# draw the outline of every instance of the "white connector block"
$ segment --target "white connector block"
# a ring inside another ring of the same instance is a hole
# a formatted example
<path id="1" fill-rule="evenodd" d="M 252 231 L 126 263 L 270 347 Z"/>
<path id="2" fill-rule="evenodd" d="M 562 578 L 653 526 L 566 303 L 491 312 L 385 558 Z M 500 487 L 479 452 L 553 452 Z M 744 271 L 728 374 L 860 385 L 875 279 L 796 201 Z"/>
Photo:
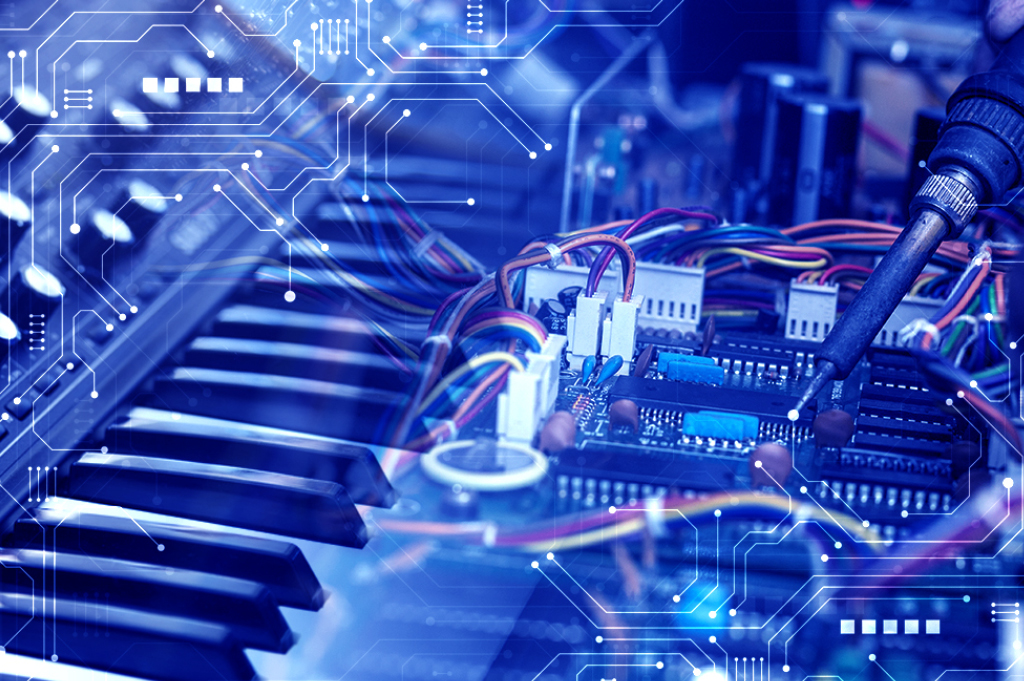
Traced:
<path id="1" fill-rule="evenodd" d="M 540 376 L 539 393 L 539 409 L 538 420 L 547 416 L 553 411 L 559 388 L 559 381 L 561 358 L 567 344 L 567 336 L 552 334 L 547 339 L 538 353 L 527 351 L 526 356 L 529 371 Z"/>
<path id="2" fill-rule="evenodd" d="M 634 293 L 642 295 L 645 301 L 639 313 L 639 326 L 692 332 L 696 332 L 701 320 L 705 272 L 704 268 L 685 267 L 650 263 L 638 263 L 635 279 Z"/>
<path id="3" fill-rule="evenodd" d="M 532 441 L 542 422 L 553 411 L 558 394 L 561 357 L 567 342 L 566 336 L 550 335 L 539 352 L 526 352 L 526 371 L 514 371 L 509 374 L 505 389 L 498 397 L 496 430 L 501 439 L 527 443 Z"/>
<path id="4" fill-rule="evenodd" d="M 589 267 L 566 265 L 562 265 L 555 269 L 541 266 L 531 267 L 526 270 L 523 309 L 530 310 L 533 305 L 540 306 L 545 299 L 557 299 L 559 292 L 572 287 L 585 287 L 589 276 Z M 606 291 L 613 298 L 621 293 L 621 276 L 618 271 L 613 269 L 615 261 L 602 277 L 598 287 L 598 291 Z"/>
<path id="5" fill-rule="evenodd" d="M 570 365 L 581 364 L 584 357 L 598 354 L 600 350 L 601 334 L 608 293 L 604 291 L 599 291 L 594 295 L 589 297 L 582 293 L 577 298 L 575 311 L 568 318 L 568 350 L 570 354 Z"/>
<path id="6" fill-rule="evenodd" d="M 530 372 L 512 370 L 509 374 L 505 389 L 498 397 L 497 431 L 500 438 L 520 442 L 531 442 L 539 424 L 540 387 L 541 375 Z"/>
<path id="7" fill-rule="evenodd" d="M 899 304 L 875 338 L 871 344 L 876 347 L 903 347 L 899 339 L 899 332 L 905 327 L 917 319 L 929 319 L 943 306 L 943 300 L 913 296 L 906 296 Z"/>
<path id="8" fill-rule="evenodd" d="M 601 356 L 605 358 L 617 355 L 623 358 L 623 366 L 618 370 L 617 375 L 627 375 L 631 369 L 632 359 L 635 353 L 638 322 L 640 311 L 643 307 L 645 298 L 641 295 L 634 295 L 628 303 L 616 299 L 612 305 L 612 313 L 603 322 L 601 349 Z"/>
<path id="9" fill-rule="evenodd" d="M 804 284 L 792 279 L 790 286 L 785 331 L 785 338 L 790 339 L 813 341 L 822 341 L 835 324 L 839 287 L 835 285 Z"/>
<path id="10" fill-rule="evenodd" d="M 650 263 L 637 263 L 633 296 L 642 295 L 646 301 L 640 311 L 639 326 L 695 333 L 701 321 L 705 269 Z M 563 265 L 555 269 L 536 267 L 527 268 L 524 295 L 524 309 L 529 310 L 534 305 L 539 306 L 545 299 L 556 298 L 560 291 L 574 286 L 585 287 L 589 273 L 588 267 Z M 619 261 L 614 259 L 598 284 L 598 290 L 607 292 L 609 302 L 622 297 L 622 278 Z"/>

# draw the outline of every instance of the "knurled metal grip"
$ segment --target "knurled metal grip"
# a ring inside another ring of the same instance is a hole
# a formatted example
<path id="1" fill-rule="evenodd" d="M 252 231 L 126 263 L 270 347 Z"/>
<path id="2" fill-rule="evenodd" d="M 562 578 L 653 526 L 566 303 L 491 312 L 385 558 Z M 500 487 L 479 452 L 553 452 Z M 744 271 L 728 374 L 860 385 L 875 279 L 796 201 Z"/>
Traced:
<path id="1" fill-rule="evenodd" d="M 951 109 L 943 128 L 947 129 L 955 125 L 969 125 L 984 129 L 1011 148 L 1016 157 L 1020 158 L 1024 149 L 1024 116 L 1013 107 L 999 101 L 977 97 L 971 97 L 957 102 Z"/>
<path id="2" fill-rule="evenodd" d="M 915 213 L 924 208 L 929 208 L 943 215 L 950 225 L 950 236 L 955 239 L 973 218 L 978 209 L 978 203 L 973 192 L 966 184 L 951 176 L 939 173 L 931 175 L 914 197 L 911 203 L 911 212 Z"/>

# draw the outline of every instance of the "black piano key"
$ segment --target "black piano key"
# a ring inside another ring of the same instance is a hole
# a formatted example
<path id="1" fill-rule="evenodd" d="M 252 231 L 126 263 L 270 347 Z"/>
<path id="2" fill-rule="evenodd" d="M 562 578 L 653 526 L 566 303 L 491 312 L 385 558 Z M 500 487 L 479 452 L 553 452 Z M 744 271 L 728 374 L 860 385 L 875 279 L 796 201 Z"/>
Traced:
<path id="1" fill-rule="evenodd" d="M 35 657 L 45 657 L 68 664 L 160 681 L 194 681 L 198 679 L 253 679 L 257 676 L 242 649 L 223 625 L 113 606 L 90 606 L 72 600 L 19 593 L 0 593 L 0 632 L 5 652 Z"/>
<path id="2" fill-rule="evenodd" d="M 273 341 L 204 336 L 195 339 L 186 348 L 184 364 L 195 366 L 236 371 L 265 373 L 314 379 L 352 385 L 370 385 L 376 388 L 401 391 L 408 386 L 411 374 L 401 372 L 393 362 L 382 355 L 350 350 L 342 350 L 314 345 Z"/>
<path id="3" fill-rule="evenodd" d="M 367 351 L 374 347 L 374 333 L 364 322 L 350 317 L 277 309 L 253 305 L 236 304 L 223 309 L 216 315 L 212 327 L 212 334 L 216 336 L 312 344 L 339 349 Z"/>
<path id="4" fill-rule="evenodd" d="M 246 469 L 157 458 L 109 454 L 87 453 L 71 465 L 68 484 L 70 497 L 121 506 L 345 546 L 362 548 L 367 539 L 365 525 L 345 489 L 338 484 Z"/>
<path id="5" fill-rule="evenodd" d="M 218 418 L 264 424 L 270 426 L 310 432 L 331 437 L 371 442 L 385 437 L 379 424 L 381 418 L 404 399 L 402 395 L 389 391 L 300 378 L 192 367 L 180 367 L 172 370 L 169 376 L 158 377 L 155 382 L 156 406 Z"/>
<path id="6" fill-rule="evenodd" d="M 5 568 L 0 573 L 0 582 L 6 591 L 55 594 L 66 599 L 72 599 L 78 594 L 101 594 L 106 604 L 213 622 L 226 626 L 241 646 L 284 653 L 292 646 L 293 637 L 273 596 L 266 587 L 255 582 L 189 570 L 169 569 L 161 566 L 72 553 L 22 549 L 2 549 L 0 553 L 0 562 Z"/>
<path id="7" fill-rule="evenodd" d="M 366 447 L 303 432 L 141 407 L 132 408 L 127 420 L 108 427 L 106 443 L 111 451 L 249 468 L 333 482 L 343 485 L 355 503 L 386 507 L 394 505 L 396 495 L 372 452 Z"/>
<path id="8" fill-rule="evenodd" d="M 299 548 L 291 543 L 268 538 L 205 530 L 182 523 L 164 522 L 137 522 L 119 510 L 109 514 L 35 508 L 15 523 L 7 544 L 17 548 L 44 548 L 50 550 L 79 552 L 85 554 L 223 575 L 263 583 L 282 605 L 308 610 L 319 610 L 325 599 L 323 589 Z"/>

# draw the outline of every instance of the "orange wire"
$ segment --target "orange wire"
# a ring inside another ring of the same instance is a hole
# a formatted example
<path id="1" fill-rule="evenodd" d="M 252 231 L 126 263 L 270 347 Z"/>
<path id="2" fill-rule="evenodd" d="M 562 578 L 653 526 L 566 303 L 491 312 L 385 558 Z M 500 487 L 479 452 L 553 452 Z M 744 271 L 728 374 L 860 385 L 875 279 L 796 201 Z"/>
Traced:
<path id="1" fill-rule="evenodd" d="M 941 319 L 936 323 L 936 327 L 940 329 L 944 328 L 965 309 L 977 293 L 985 279 L 991 266 L 987 262 L 982 265 L 982 271 L 975 279 L 962 297 L 950 311 Z"/>
<path id="2" fill-rule="evenodd" d="M 1004 274 L 1000 273 L 995 275 L 995 287 L 997 306 L 997 311 L 1000 317 L 1006 317 L 1004 282 Z"/>

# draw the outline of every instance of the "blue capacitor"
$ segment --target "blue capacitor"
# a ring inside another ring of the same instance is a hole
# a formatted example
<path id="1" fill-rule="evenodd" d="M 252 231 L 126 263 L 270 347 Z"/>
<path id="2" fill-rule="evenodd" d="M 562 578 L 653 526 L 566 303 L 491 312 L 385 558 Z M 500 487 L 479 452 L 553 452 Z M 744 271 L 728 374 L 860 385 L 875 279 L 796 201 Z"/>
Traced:
<path id="1" fill-rule="evenodd" d="M 605 362 L 599 374 L 597 381 L 599 385 L 615 375 L 623 365 L 623 357 L 616 355 L 608 358 Z"/>
<path id="2" fill-rule="evenodd" d="M 592 355 L 585 358 L 582 365 L 582 382 L 586 383 L 594 373 L 597 363 L 597 358 Z"/>

